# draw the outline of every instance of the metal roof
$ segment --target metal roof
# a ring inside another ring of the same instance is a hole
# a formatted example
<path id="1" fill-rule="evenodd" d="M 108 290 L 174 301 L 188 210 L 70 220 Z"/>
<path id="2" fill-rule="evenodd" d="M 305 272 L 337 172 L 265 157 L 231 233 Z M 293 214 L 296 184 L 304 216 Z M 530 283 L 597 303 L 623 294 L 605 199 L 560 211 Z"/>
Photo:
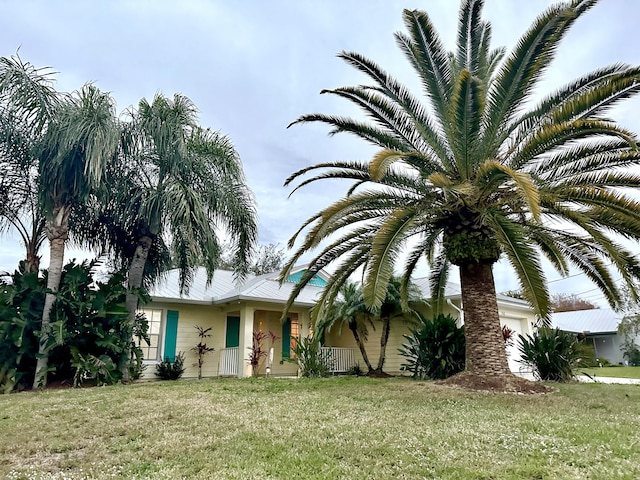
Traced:
<path id="1" fill-rule="evenodd" d="M 564 331 L 578 333 L 613 333 L 617 332 L 617 328 L 623 316 L 610 309 L 591 309 L 585 310 L 553 313 L 551 317 L 552 326 Z"/>
<path id="2" fill-rule="evenodd" d="M 281 286 L 278 280 L 278 272 L 257 276 L 250 274 L 240 284 L 235 281 L 233 272 L 224 270 L 215 270 L 211 283 L 207 285 L 206 271 L 204 267 L 200 267 L 195 272 L 189 289 L 181 295 L 179 289 L 179 270 L 175 269 L 166 273 L 161 281 L 149 291 L 153 301 L 173 301 L 178 303 L 217 304 L 235 301 L 256 301 L 285 304 L 295 284 L 290 282 L 284 282 Z M 324 287 L 313 285 L 306 285 L 295 300 L 294 305 L 311 307 L 316 303 Z M 515 307 L 530 310 L 529 304 L 525 301 L 498 294 L 498 302 L 511 304 Z M 460 285 L 454 282 L 448 282 L 445 289 L 445 298 L 461 298 L 461 290 Z M 413 280 L 427 301 L 430 297 L 429 279 L 425 277 L 421 277 Z"/>
<path id="3" fill-rule="evenodd" d="M 259 276 L 249 274 L 242 283 L 235 281 L 233 272 L 224 270 L 215 270 L 211 283 L 207 285 L 206 271 L 203 266 L 196 270 L 189 290 L 181 295 L 179 289 L 179 270 L 175 269 L 168 272 L 160 282 L 149 291 L 153 300 L 158 301 L 172 300 L 182 303 L 195 303 L 216 304 L 242 300 L 262 301 L 282 304 L 286 302 L 295 284 L 289 283 L 279 284 L 277 272 Z M 310 285 L 304 287 L 294 304 L 298 305 L 313 306 L 322 291 L 322 287 Z"/>

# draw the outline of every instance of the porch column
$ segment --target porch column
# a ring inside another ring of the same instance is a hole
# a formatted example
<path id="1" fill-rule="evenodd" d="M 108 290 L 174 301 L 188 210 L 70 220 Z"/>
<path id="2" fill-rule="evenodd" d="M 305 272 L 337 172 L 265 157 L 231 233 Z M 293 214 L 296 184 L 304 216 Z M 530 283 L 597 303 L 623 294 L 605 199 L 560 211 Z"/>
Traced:
<path id="1" fill-rule="evenodd" d="M 248 361 L 250 351 L 249 350 L 252 345 L 254 324 L 254 308 L 245 305 L 241 308 L 240 313 L 239 351 L 238 360 L 238 376 L 239 378 L 252 376 L 252 369 Z"/>

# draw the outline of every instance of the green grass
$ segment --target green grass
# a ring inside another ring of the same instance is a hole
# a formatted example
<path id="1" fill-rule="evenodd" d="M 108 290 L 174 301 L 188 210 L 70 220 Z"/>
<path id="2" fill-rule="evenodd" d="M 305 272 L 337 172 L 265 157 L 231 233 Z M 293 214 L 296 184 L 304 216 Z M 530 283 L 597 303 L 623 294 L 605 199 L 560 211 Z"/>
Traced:
<path id="1" fill-rule="evenodd" d="M 614 367 L 590 368 L 581 368 L 576 371 L 577 374 L 586 373 L 591 376 L 599 377 L 631 378 L 636 379 L 640 379 L 640 366 L 629 366 L 625 367 L 619 366 Z"/>
<path id="2" fill-rule="evenodd" d="M 73 479 L 133 478 L 142 479 L 425 479 L 491 479 L 640 478 L 640 386 L 592 384 L 558 385 L 558 392 L 544 396 L 474 393 L 406 379 L 345 378 L 323 379 L 214 379 L 199 381 L 161 382 L 121 386 L 0 395 L 0 478 Z"/>

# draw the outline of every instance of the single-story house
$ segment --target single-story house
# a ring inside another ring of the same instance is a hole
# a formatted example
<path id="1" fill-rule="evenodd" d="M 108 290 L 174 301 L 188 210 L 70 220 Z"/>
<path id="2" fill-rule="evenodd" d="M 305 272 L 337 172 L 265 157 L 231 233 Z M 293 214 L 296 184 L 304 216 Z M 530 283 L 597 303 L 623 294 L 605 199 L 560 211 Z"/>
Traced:
<path id="1" fill-rule="evenodd" d="M 596 358 L 604 358 L 613 364 L 624 364 L 622 349 L 624 338 L 618 334 L 618 326 L 624 316 L 611 309 L 590 309 L 583 310 L 552 313 L 551 318 L 552 326 L 567 332 L 585 335 L 594 345 Z"/>
<path id="2" fill-rule="evenodd" d="M 254 374 L 248 360 L 254 331 L 272 332 L 278 337 L 273 343 L 268 336 L 263 342 L 263 349 L 269 353 L 263 358 L 257 373 L 278 376 L 297 376 L 297 364 L 288 361 L 291 357 L 292 337 L 306 337 L 312 330 L 310 326 L 310 311 L 330 278 L 326 273 L 318 273 L 297 298 L 284 323 L 280 321 L 282 310 L 295 283 L 300 279 L 306 267 L 302 266 L 292 271 L 287 281 L 280 285 L 277 273 L 255 276 L 249 275 L 242 283 L 236 283 L 232 272 L 221 270 L 215 271 L 212 281 L 207 285 L 205 269 L 201 268 L 196 271 L 190 289 L 184 295 L 179 294 L 178 270 L 169 271 L 164 280 L 150 291 L 152 301 L 141 309 L 148 319 L 151 345 L 140 342 L 147 367 L 144 376 L 153 379 L 156 364 L 166 358 L 173 360 L 179 351 L 185 354 L 185 377 L 197 377 L 196 354 L 192 349 L 199 341 L 196 325 L 210 329 L 211 337 L 205 339 L 207 345 L 216 349 L 204 357 L 203 376 L 230 376 L 245 377 Z M 364 363 L 350 331 L 344 328 L 341 333 L 329 331 L 324 340 L 326 351 L 333 358 L 335 371 L 346 371 L 357 363 L 364 368 Z M 501 322 L 519 334 L 532 334 L 535 318 L 531 307 L 524 301 L 499 294 L 498 303 Z M 397 351 L 404 341 L 403 334 L 409 333 L 409 325 L 393 321 L 386 351 L 385 371 L 391 374 L 400 374 L 404 358 Z M 460 287 L 452 283 L 446 289 L 448 312 L 462 324 L 463 316 Z M 380 328 L 370 332 L 366 348 L 371 361 L 378 362 Z M 519 372 L 518 353 L 514 343 L 508 350 L 510 368 L 515 372 Z M 415 282 L 421 289 L 425 298 L 429 298 L 428 279 L 422 278 Z"/>

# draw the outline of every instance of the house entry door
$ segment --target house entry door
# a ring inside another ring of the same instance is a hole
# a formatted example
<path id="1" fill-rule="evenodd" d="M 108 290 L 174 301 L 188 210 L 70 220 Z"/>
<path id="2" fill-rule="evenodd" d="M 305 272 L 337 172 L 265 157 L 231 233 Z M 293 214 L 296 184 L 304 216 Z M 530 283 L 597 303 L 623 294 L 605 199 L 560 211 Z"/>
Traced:
<path id="1" fill-rule="evenodd" d="M 232 316 L 228 316 L 227 319 L 226 337 L 225 342 L 225 348 L 231 348 L 238 347 L 239 345 L 240 321 L 239 317 Z"/>

